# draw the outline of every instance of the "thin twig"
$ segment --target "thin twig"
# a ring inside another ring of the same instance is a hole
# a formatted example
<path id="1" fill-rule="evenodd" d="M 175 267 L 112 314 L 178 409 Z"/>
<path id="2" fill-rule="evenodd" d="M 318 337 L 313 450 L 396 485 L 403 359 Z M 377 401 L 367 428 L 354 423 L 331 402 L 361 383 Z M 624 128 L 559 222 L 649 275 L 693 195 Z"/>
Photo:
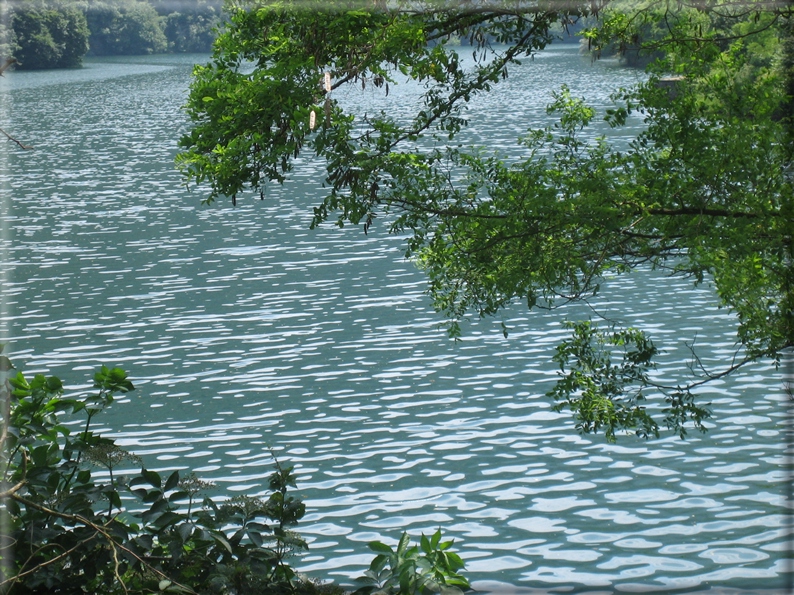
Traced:
<path id="1" fill-rule="evenodd" d="M 729 375 L 747 364 L 757 362 L 758 358 L 749 356 L 721 371 L 711 373 L 706 371 L 707 376 L 703 379 L 689 384 L 683 387 L 667 385 L 659 383 L 648 382 L 648 385 L 664 390 L 672 390 L 688 392 L 692 389 Z"/>
<path id="2" fill-rule="evenodd" d="M 66 557 L 75 551 L 84 544 L 95 538 L 95 534 L 79 542 L 72 548 L 63 552 L 59 555 L 51 559 L 36 565 L 28 570 L 15 575 L 1 582 L 0 583 L 0 589 L 9 582 L 14 583 L 20 579 L 30 574 L 37 572 L 41 569 L 58 561 Z M 54 546 L 56 544 L 50 544 Z"/>
<path id="3" fill-rule="evenodd" d="M 15 138 L 13 137 L 0 127 L 0 132 L 5 135 L 8 139 L 15 143 L 21 148 L 27 150 L 32 150 L 33 148 L 32 146 L 26 145 L 21 142 Z"/>

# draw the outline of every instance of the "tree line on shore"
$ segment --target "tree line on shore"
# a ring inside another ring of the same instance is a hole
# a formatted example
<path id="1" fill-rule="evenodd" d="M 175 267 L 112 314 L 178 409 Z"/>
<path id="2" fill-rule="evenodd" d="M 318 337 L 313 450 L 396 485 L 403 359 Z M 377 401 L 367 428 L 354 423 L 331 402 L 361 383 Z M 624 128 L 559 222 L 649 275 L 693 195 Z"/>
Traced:
<path id="1" fill-rule="evenodd" d="M 140 55 L 176 52 L 209 52 L 215 37 L 215 32 L 223 17 L 223 0 L 29 0 L 24 0 L 12 4 L 0 22 L 0 55 L 16 57 L 18 69 L 79 68 L 85 55 Z"/>

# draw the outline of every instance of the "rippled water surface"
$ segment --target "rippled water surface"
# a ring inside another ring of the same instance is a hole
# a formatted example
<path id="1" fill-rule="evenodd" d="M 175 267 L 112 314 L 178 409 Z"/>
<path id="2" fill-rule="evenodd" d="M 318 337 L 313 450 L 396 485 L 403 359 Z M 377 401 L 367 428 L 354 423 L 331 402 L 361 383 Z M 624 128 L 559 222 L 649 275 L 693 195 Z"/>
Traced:
<path id="1" fill-rule="evenodd" d="M 84 387 L 99 364 L 123 366 L 139 388 L 105 414 L 106 432 L 158 470 L 189 469 L 218 485 L 218 494 L 263 494 L 272 465 L 271 448 L 296 469 L 308 513 L 300 528 L 312 548 L 296 565 L 305 572 L 346 582 L 363 571 L 371 558 L 365 543 L 376 538 L 393 542 L 404 529 L 414 536 L 441 526 L 454 539 L 477 589 L 490 592 L 635 592 L 658 591 L 783 592 L 791 578 L 791 502 L 788 498 L 786 404 L 778 371 L 762 364 L 701 389 L 702 398 L 714 404 L 709 434 L 644 442 L 626 435 L 612 446 L 599 437 L 578 437 L 569 416 L 552 412 L 546 393 L 557 375 L 550 355 L 565 333 L 562 320 L 587 315 L 585 310 L 533 314 L 519 308 L 504 314 L 511 335 L 502 337 L 498 319 L 467 323 L 462 341 L 450 342 L 424 294 L 425 278 L 402 257 L 401 241 L 376 228 L 367 236 L 356 228 L 307 230 L 312 206 L 321 199 L 321 167 L 307 160 L 298 167 L 294 180 L 259 199 L 201 207 L 201 190 L 186 191 L 173 167 L 176 141 L 187 125 L 181 112 L 192 64 L 203 55 L 90 61 L 79 71 L 13 73 L 1 81 L 4 119 L 15 134 L 37 148 L 26 153 L 7 146 L 3 185 L 13 195 L 13 211 L 6 218 L 9 281 L 2 287 L 15 363 L 27 371 L 58 374 L 70 387 Z M 683 379 L 692 358 L 686 343 L 694 339 L 703 363 L 717 369 L 730 363 L 736 321 L 718 306 L 712 289 L 647 271 L 609 281 L 599 303 L 603 311 L 648 331 L 665 351 L 659 375 L 669 380 Z M 467 140 L 512 155 L 517 135 L 544 122 L 551 91 L 564 82 L 603 109 L 613 88 L 632 83 L 638 75 L 606 61 L 592 64 L 569 47 L 554 48 L 514 69 L 500 92 L 470 105 Z M 369 89 L 343 98 L 362 109 L 401 109 L 416 91 L 396 88 L 392 107 Z"/>

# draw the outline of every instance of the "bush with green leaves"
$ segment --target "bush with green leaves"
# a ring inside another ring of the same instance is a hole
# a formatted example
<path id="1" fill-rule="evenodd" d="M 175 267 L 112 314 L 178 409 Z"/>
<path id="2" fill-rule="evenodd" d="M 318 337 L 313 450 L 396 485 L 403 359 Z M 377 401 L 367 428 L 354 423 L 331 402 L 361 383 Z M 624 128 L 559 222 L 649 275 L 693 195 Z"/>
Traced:
<path id="1" fill-rule="evenodd" d="M 353 595 L 427 595 L 437 593 L 444 595 L 457 595 L 470 588 L 469 581 L 457 572 L 465 566 L 460 556 L 450 551 L 453 541 L 442 541 L 440 528 L 429 538 L 422 534 L 419 545 L 410 545 L 409 537 L 404 532 L 395 549 L 378 541 L 372 542 L 368 545 L 377 555 L 364 575 L 357 580 L 363 584 Z"/>
<path id="2" fill-rule="evenodd" d="M 299 580 L 286 560 L 291 553 L 305 549 L 307 544 L 290 528 L 304 515 L 304 504 L 288 492 L 296 484 L 292 469 L 276 461 L 268 498 L 240 496 L 220 502 L 207 498 L 197 507 L 196 500 L 211 484 L 175 471 L 166 476 L 144 467 L 134 471 L 140 459 L 91 430 L 95 417 L 113 402 L 115 396 L 134 389 L 124 370 L 104 367 L 94 375 L 94 392 L 82 398 L 65 397 L 60 379 L 37 374 L 30 382 L 21 372 L 2 381 L 2 486 L 0 490 L 3 538 L 0 542 L 0 593 L 224 593 L 278 593 L 315 592 L 318 587 Z M 0 356 L 0 365 L 7 377 L 11 367 L 7 358 Z M 94 475 L 97 467 L 103 467 L 107 473 Z M 72 422 L 80 415 L 79 431 Z"/>

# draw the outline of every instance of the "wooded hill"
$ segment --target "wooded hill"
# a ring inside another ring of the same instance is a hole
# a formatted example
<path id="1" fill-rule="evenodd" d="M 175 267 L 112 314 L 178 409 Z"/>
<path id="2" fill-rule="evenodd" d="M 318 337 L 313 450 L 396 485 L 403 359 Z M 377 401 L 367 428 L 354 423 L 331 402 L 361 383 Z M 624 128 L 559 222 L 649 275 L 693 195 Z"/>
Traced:
<path id="1" fill-rule="evenodd" d="M 12 56 L 18 60 L 17 67 L 26 69 L 69 68 L 80 66 L 85 55 L 139 55 L 174 52 L 209 52 L 215 36 L 215 29 L 222 20 L 222 0 L 21 0 L 11 4 L 0 23 L 0 56 Z"/>

